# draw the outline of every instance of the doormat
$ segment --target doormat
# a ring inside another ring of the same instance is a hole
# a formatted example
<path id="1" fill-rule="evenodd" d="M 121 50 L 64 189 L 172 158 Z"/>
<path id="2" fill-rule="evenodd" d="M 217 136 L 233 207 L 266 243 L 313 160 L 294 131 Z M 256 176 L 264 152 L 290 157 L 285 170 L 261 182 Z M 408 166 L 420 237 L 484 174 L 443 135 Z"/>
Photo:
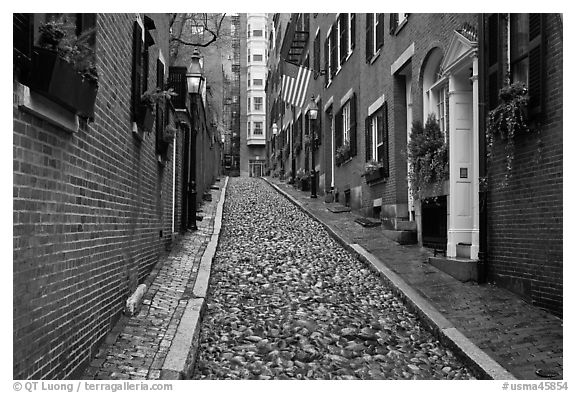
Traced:
<path id="1" fill-rule="evenodd" d="M 364 227 L 370 227 L 368 228 L 380 226 L 381 225 L 381 221 L 380 220 L 368 218 L 361 217 L 356 219 L 355 218 L 355 222 L 359 224 Z"/>
<path id="2" fill-rule="evenodd" d="M 330 212 L 336 213 L 349 212 L 351 211 L 350 207 L 342 206 L 331 206 L 327 208 Z"/>

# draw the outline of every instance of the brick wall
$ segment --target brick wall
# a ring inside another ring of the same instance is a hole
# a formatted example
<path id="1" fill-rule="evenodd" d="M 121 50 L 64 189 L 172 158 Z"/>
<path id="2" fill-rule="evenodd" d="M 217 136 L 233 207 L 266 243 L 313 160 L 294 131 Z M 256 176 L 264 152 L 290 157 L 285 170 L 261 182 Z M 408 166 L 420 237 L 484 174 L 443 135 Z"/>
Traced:
<path id="1" fill-rule="evenodd" d="M 493 160 L 489 163 L 488 172 L 490 180 L 488 212 L 488 274 L 490 279 L 519 294 L 535 305 L 549 310 L 562 317 L 563 265 L 563 168 L 562 80 L 562 25 L 557 14 L 546 14 L 545 51 L 545 106 L 540 131 L 515 136 L 513 168 L 508 186 L 500 186 L 505 174 L 504 146 L 500 140 L 495 140 Z"/>
<path id="2" fill-rule="evenodd" d="M 132 25 L 136 14 L 99 14 L 97 20 L 97 49 L 99 84 L 94 121 L 75 134 L 68 133 L 56 126 L 14 106 L 13 148 L 14 176 L 13 203 L 13 290 L 14 328 L 13 375 L 15 379 L 62 379 L 75 375 L 109 330 L 121 311 L 126 298 L 151 269 L 170 240 L 172 213 L 172 153 L 170 148 L 166 165 L 159 165 L 155 152 L 155 134 L 151 133 L 140 140 L 133 135 L 130 116 L 132 37 Z M 149 87 L 156 84 L 155 58 L 161 49 L 167 59 L 167 38 L 159 28 L 160 41 L 151 51 Z M 163 17 L 156 15 L 157 26 Z"/>

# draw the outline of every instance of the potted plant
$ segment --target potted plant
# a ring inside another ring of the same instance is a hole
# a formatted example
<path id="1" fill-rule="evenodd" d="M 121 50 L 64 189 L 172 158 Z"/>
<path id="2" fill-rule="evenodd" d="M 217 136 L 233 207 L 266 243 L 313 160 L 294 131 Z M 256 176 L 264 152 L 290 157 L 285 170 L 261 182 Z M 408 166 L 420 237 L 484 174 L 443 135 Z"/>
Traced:
<path id="1" fill-rule="evenodd" d="M 153 126 L 155 115 L 156 105 L 159 104 L 163 105 L 167 100 L 171 99 L 171 97 L 176 95 L 172 88 L 166 90 L 162 90 L 159 88 L 153 88 L 143 93 L 140 98 L 140 108 L 138 112 L 137 120 L 143 127 L 145 131 L 151 132 Z"/>
<path id="2" fill-rule="evenodd" d="M 305 175 L 305 171 L 301 168 L 299 168 L 296 172 L 295 176 L 296 186 L 298 189 L 302 189 L 302 179 L 303 179 Z"/>
<path id="3" fill-rule="evenodd" d="M 528 90 L 525 84 L 520 82 L 516 82 L 511 84 L 508 82 L 499 92 L 499 96 L 500 102 L 498 106 L 489 112 L 487 128 L 488 149 L 488 157 L 490 158 L 492 154 L 492 149 L 495 138 L 498 137 L 505 142 L 506 166 L 506 171 L 503 184 L 506 185 L 511 174 L 514 157 L 514 138 L 518 133 L 529 132 L 527 107 L 529 101 Z"/>
<path id="4" fill-rule="evenodd" d="M 177 134 L 177 128 L 169 123 L 164 129 L 163 136 L 163 140 L 168 143 L 170 143 L 173 141 Z"/>
<path id="5" fill-rule="evenodd" d="M 443 134 L 440 129 L 439 124 L 434 115 L 432 113 L 428 118 L 424 127 L 419 121 L 414 121 L 408 145 L 409 175 L 408 175 L 411 186 L 411 191 L 415 199 L 420 199 L 428 193 L 439 195 L 442 191 L 444 185 L 444 181 L 448 179 L 449 175 L 448 164 L 448 147 Z"/>
<path id="6" fill-rule="evenodd" d="M 375 160 L 371 160 L 365 163 L 365 170 L 362 176 L 364 176 L 367 183 L 375 181 L 383 177 L 384 175 L 384 170 L 383 163 Z"/>
<path id="7" fill-rule="evenodd" d="M 296 155 L 299 154 L 302 148 L 300 141 L 296 141 L 294 144 L 294 152 Z"/>
<path id="8" fill-rule="evenodd" d="M 94 29 L 85 31 L 78 37 L 75 33 L 75 27 L 61 19 L 48 22 L 39 27 L 39 33 L 38 45 L 34 47 L 32 57 L 32 67 L 33 71 L 30 82 L 30 87 L 39 93 L 44 95 L 84 117 L 93 118 L 95 101 L 98 88 L 98 76 L 95 64 L 95 56 L 94 49 L 87 43 L 94 33 Z"/>
<path id="9" fill-rule="evenodd" d="M 335 161 L 337 166 L 339 166 L 349 159 L 350 157 L 350 146 L 349 141 L 345 141 L 345 143 L 338 147 L 337 147 L 335 155 Z"/>
<path id="10" fill-rule="evenodd" d="M 305 171 L 303 175 L 301 178 L 301 187 L 302 191 L 309 191 L 311 186 L 310 181 L 311 178 L 310 173 L 306 172 Z"/>

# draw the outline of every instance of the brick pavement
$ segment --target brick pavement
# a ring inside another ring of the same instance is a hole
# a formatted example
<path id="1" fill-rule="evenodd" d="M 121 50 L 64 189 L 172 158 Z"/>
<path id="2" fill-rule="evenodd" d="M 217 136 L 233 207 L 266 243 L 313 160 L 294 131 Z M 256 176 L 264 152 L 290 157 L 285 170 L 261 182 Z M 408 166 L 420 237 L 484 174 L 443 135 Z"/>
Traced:
<path id="1" fill-rule="evenodd" d="M 354 222 L 358 215 L 353 212 L 333 213 L 327 210 L 327 205 L 322 198 L 310 199 L 310 192 L 302 192 L 274 178 L 267 178 L 270 182 L 276 185 L 297 201 L 316 218 L 329 227 L 346 242 L 358 244 L 374 255 L 422 296 L 471 341 L 517 378 L 535 380 L 541 378 L 534 372 L 539 369 L 552 369 L 560 374 L 556 379 L 563 379 L 563 321 L 556 317 L 527 303 L 509 291 L 489 284 L 463 283 L 427 263 L 430 252 L 415 245 L 402 246 L 383 236 L 381 228 L 365 228 Z"/>
<path id="2" fill-rule="evenodd" d="M 213 234 L 215 213 L 226 180 L 222 179 L 214 184 L 219 190 L 211 190 L 212 201 L 205 201 L 201 208 L 203 220 L 197 222 L 198 231 L 185 233 L 167 256 L 158 262 L 146 281 L 147 290 L 144 296 L 141 309 L 132 317 L 122 316 L 84 372 L 82 379 L 159 379 L 164 362 L 169 352 L 179 324 L 189 301 L 194 297 L 192 293 L 203 254 Z"/>

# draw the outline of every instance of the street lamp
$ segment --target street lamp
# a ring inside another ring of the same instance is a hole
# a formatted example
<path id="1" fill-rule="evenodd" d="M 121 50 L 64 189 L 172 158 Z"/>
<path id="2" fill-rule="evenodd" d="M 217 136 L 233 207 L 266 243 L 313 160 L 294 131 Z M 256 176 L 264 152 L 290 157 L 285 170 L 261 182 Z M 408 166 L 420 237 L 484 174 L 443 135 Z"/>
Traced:
<path id="1" fill-rule="evenodd" d="M 191 57 L 191 63 L 187 70 L 186 77 L 187 81 L 188 93 L 191 94 L 202 94 L 202 85 L 204 81 L 203 69 L 200 63 L 201 57 L 196 47 Z"/>
<path id="2" fill-rule="evenodd" d="M 273 123 L 272 127 L 273 135 L 276 136 L 278 131 L 278 127 L 276 123 Z"/>
<path id="3" fill-rule="evenodd" d="M 315 157 L 314 153 L 316 144 L 316 132 L 315 125 L 318 114 L 318 107 L 315 101 L 314 96 L 312 96 L 308 110 L 308 116 L 310 123 L 311 145 L 311 174 L 310 178 L 311 184 L 311 198 L 317 198 L 316 176 L 315 165 Z"/>
<path id="4" fill-rule="evenodd" d="M 191 57 L 191 63 L 187 70 L 186 76 L 188 92 L 190 95 L 190 111 L 192 118 L 192 123 L 188 156 L 190 156 L 188 170 L 188 178 L 186 190 L 187 192 L 187 212 L 188 210 L 187 225 L 188 229 L 193 230 L 197 230 L 196 220 L 197 194 L 195 181 L 196 177 L 196 124 L 199 120 L 197 117 L 198 112 L 194 107 L 198 101 L 196 95 L 201 95 L 204 81 L 203 69 L 200 63 L 200 55 L 196 47 Z"/>

